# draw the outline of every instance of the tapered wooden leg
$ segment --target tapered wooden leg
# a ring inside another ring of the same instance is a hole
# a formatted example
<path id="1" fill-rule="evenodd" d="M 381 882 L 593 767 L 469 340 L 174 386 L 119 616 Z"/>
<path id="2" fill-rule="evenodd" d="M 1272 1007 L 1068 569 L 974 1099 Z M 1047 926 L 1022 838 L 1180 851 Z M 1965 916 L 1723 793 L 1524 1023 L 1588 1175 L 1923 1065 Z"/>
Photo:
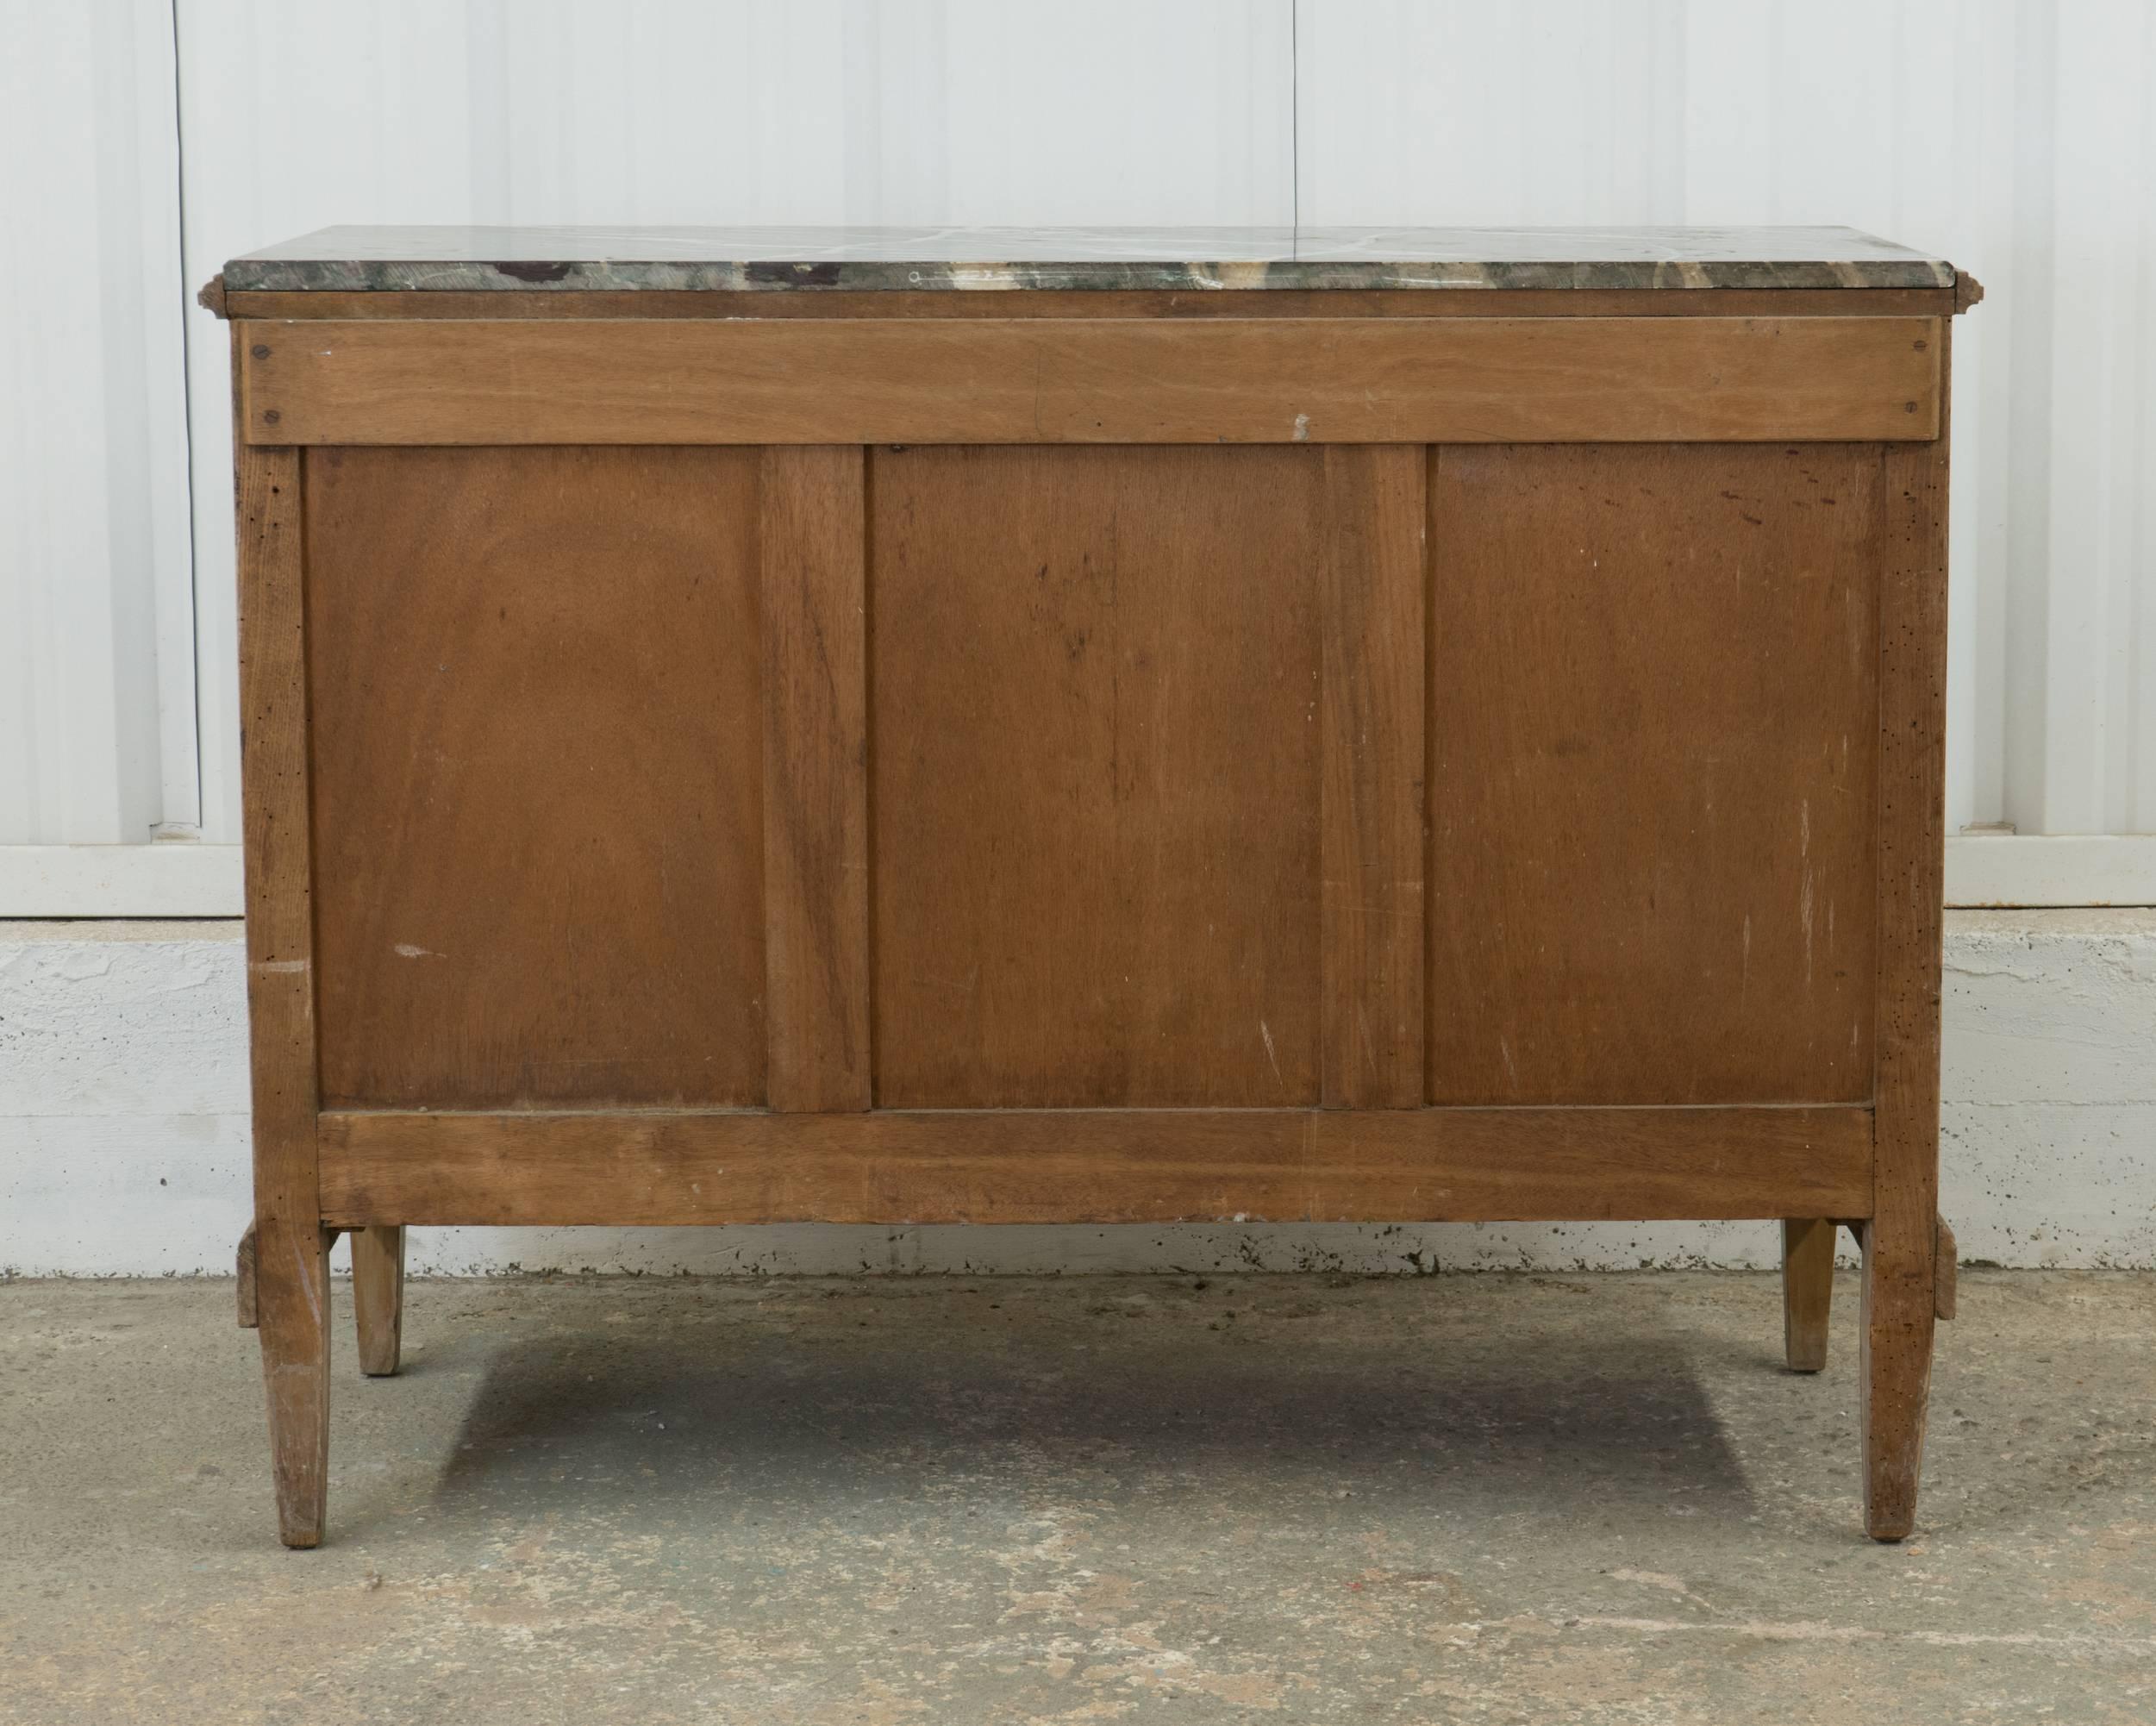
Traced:
<path id="1" fill-rule="evenodd" d="M 1941 1294 L 1937 1282 L 1942 907 L 1944 900 L 1947 451 L 1944 435 L 1932 442 L 1889 446 L 1882 457 L 1885 556 L 1880 567 L 1878 966 L 1872 1216 L 1859 1230 L 1863 1253 L 1861 1403 L 1866 1531 L 1882 1542 L 1903 1539 L 1914 1526 L 1924 1436 L 1935 1312 Z M 1941 328 L 1941 395 L 1951 375 L 1947 334 Z"/>
<path id="2" fill-rule="evenodd" d="M 399 1226 L 358 1228 L 351 1235 L 354 1303 L 361 1369 L 368 1376 L 390 1376 L 397 1371 L 400 1354 L 403 1266 L 403 1228 Z"/>
<path id="3" fill-rule="evenodd" d="M 313 1548 L 322 1537 L 326 1510 L 330 1351 L 328 1251 L 330 1236 L 316 1227 L 290 1227 L 272 1216 L 258 1222 L 255 1254 L 259 1329 L 264 1366 L 280 1538 L 288 1548 Z"/>
<path id="4" fill-rule="evenodd" d="M 1895 1220 L 1881 1216 L 1859 1229 L 1864 1257 L 1861 1418 L 1866 1532 L 1876 1540 L 1891 1542 L 1905 1538 L 1913 1529 L 1924 1441 L 1937 1295 L 1934 1225 L 1928 1216 L 1922 1227 L 1898 1226 Z"/>
<path id="5" fill-rule="evenodd" d="M 1826 1365 L 1837 1225 L 1832 1219 L 1789 1219 L 1783 1222 L 1783 1284 L 1786 1365 L 1790 1371 L 1806 1373 L 1820 1372 Z"/>

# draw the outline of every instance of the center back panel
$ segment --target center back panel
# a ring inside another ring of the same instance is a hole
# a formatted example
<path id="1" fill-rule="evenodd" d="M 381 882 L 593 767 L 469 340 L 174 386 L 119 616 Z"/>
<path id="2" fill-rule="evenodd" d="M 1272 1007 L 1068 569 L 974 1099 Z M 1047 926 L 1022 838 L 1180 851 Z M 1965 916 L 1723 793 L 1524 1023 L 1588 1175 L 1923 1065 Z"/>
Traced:
<path id="1" fill-rule="evenodd" d="M 1319 542 L 1325 512 L 1321 452 L 1297 447 L 884 447 L 872 451 L 870 591 L 876 1098 L 885 1107 L 1283 1106 L 1316 1103 L 1320 1054 Z"/>

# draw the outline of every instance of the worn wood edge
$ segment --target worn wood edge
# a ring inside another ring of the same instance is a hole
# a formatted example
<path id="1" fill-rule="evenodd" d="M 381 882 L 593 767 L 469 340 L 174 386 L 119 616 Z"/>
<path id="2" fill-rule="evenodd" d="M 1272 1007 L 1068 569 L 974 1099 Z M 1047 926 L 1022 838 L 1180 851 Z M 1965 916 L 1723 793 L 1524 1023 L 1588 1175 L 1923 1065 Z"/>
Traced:
<path id="1" fill-rule="evenodd" d="M 1848 289 L 1596 289 L 1158 291 L 1029 291 L 1010 293 L 825 291 L 785 292 L 675 290 L 474 291 L 471 290 L 225 291 L 221 275 L 202 291 L 216 293 L 220 316 L 283 320 L 539 320 L 588 318 L 861 319 L 1204 318 L 1623 316 L 1951 316 L 1981 297 L 1981 289 L 1965 275 L 1971 298 L 1959 288 Z"/>
<path id="2" fill-rule="evenodd" d="M 1221 1221 L 1384 1221 L 1723 1218 L 1870 1212 L 1871 1116 L 1862 1106 L 1733 1108 L 884 1111 L 816 1116 L 747 1111 L 601 1113 L 328 1111 L 321 1117 L 323 1217 L 347 1227 L 380 1223 L 631 1226 L 792 1221 L 873 1223 Z"/>
<path id="3" fill-rule="evenodd" d="M 1950 1322 L 1955 1319 L 1958 1303 L 1958 1248 L 1953 1229 L 1941 1216 L 1936 1221 L 1936 1242 L 1934 1260 L 1934 1316 L 1939 1320 Z"/>
<path id="4" fill-rule="evenodd" d="M 240 1329 L 254 1329 L 259 1327 L 259 1309 L 257 1276 L 257 1226 L 251 1221 L 243 1233 L 235 1254 L 237 1312 Z"/>
<path id="5" fill-rule="evenodd" d="M 1909 441 L 1937 435 L 1941 320 L 1936 319 L 1605 319 L 1188 321 L 1039 320 L 800 322 L 603 320 L 302 323 L 241 322 L 243 436 L 259 444 L 453 444 L 1286 443 Z"/>

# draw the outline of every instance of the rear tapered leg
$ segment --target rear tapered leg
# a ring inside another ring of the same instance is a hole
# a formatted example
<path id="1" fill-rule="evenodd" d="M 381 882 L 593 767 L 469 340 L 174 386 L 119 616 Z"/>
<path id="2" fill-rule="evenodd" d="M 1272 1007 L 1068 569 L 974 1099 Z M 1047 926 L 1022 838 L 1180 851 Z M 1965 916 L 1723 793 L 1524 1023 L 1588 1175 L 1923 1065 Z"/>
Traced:
<path id="1" fill-rule="evenodd" d="M 255 1235 L 255 1293 L 266 1391 L 280 1538 L 288 1548 L 315 1548 L 322 1537 L 326 1510 L 330 1345 L 328 1234 L 316 1226 L 294 1227 L 272 1216 L 259 1219 Z"/>
<path id="2" fill-rule="evenodd" d="M 1861 1419 L 1866 1532 L 1878 1541 L 1900 1541 L 1912 1531 L 1921 1472 L 1938 1295 L 1935 1223 L 1927 1216 L 1922 1227 L 1898 1226 L 1884 1216 L 1859 1228 L 1864 1260 L 1863 1281 Z"/>
<path id="3" fill-rule="evenodd" d="M 1783 1285 L 1786 1365 L 1790 1371 L 1808 1373 L 1821 1371 L 1826 1364 L 1837 1227 L 1832 1219 L 1790 1219 L 1783 1221 Z"/>
<path id="4" fill-rule="evenodd" d="M 397 1372 L 400 1354 L 403 1273 L 403 1228 L 398 1226 L 356 1228 L 351 1235 L 354 1303 L 361 1369 L 368 1376 L 389 1376 Z"/>

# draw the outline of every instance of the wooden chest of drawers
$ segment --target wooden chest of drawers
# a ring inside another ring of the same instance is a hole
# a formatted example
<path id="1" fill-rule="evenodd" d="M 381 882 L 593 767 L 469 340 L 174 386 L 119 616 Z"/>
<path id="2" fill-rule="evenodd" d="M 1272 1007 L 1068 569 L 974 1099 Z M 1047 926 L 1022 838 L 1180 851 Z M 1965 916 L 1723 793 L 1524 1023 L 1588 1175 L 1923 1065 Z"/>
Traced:
<path id="1" fill-rule="evenodd" d="M 328 1242 L 352 1231 L 367 1369 L 394 1371 L 405 1224 L 1753 1217 L 1786 1220 L 1791 1365 L 1820 1366 L 1835 1223 L 1864 1241 L 1866 1524 L 1883 1539 L 1910 1529 L 1941 1257 L 1935 1217 L 1948 328 L 1974 290 L 1945 265 L 1843 231 L 1158 235 L 334 231 L 234 262 L 213 289 L 234 332 L 257 1197 L 251 1243 L 286 1542 L 320 1539 L 326 1482 Z"/>

